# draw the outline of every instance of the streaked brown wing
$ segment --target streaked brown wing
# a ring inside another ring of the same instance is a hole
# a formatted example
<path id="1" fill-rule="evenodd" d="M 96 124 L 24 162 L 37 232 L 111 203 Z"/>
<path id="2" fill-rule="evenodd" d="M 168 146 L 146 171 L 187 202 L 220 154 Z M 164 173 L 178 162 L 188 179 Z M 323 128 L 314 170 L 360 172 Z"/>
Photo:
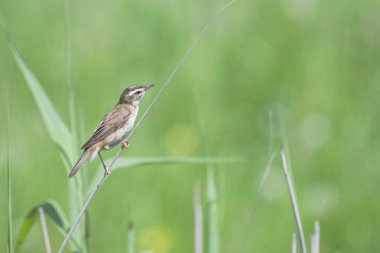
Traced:
<path id="1" fill-rule="evenodd" d="M 94 131 L 92 135 L 88 141 L 84 145 L 83 143 L 82 149 L 86 150 L 93 145 L 99 142 L 104 140 L 106 138 L 111 134 L 115 132 L 124 126 L 127 122 L 129 118 L 130 114 L 130 110 L 124 105 L 118 104 L 111 109 L 103 118 L 99 124 Z"/>

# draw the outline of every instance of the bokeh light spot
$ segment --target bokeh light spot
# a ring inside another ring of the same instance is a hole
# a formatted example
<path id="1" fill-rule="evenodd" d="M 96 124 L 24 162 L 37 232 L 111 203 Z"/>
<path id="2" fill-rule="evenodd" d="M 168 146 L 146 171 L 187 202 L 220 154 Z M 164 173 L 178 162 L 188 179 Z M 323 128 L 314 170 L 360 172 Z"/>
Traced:
<path id="1" fill-rule="evenodd" d="M 173 243 L 173 240 L 171 234 L 165 227 L 157 225 L 156 225 L 149 227 L 143 231 L 141 237 L 140 235 L 139 244 L 140 248 L 144 250 L 150 250 L 156 253 L 165 253 L 169 251 L 172 247 Z"/>

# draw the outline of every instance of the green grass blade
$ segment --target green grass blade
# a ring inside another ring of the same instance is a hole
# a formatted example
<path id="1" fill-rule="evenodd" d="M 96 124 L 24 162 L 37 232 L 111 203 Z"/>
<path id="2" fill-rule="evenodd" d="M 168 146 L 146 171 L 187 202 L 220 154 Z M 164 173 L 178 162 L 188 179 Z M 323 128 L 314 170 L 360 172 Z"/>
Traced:
<path id="1" fill-rule="evenodd" d="M 69 109 L 70 121 L 70 125 L 72 136 L 72 141 L 73 151 L 77 145 L 76 146 L 77 140 L 77 132 L 75 112 L 75 106 L 73 86 L 72 75 L 71 54 L 70 39 L 70 35 L 69 8 L 69 2 L 70 1 L 66 0 L 64 2 L 64 14 L 65 40 L 66 48 L 65 52 L 66 56 L 66 75 L 68 92 L 69 100 Z"/>
<path id="2" fill-rule="evenodd" d="M 314 224 L 314 232 L 311 238 L 311 253 L 319 253 L 320 251 L 320 225 L 318 219 Z"/>
<path id="3" fill-rule="evenodd" d="M 78 131 L 76 120 L 75 107 L 75 103 L 73 86 L 72 71 L 71 53 L 70 36 L 70 18 L 69 11 L 70 9 L 69 0 L 64 0 L 64 20 L 65 42 L 66 70 L 66 80 L 68 93 L 69 103 L 69 120 L 71 133 L 71 137 L 70 142 L 71 146 L 70 155 L 75 159 L 77 159 L 77 155 Z M 70 188 L 70 196 L 71 218 L 73 219 L 79 210 L 79 206 L 83 203 L 83 185 L 87 183 L 87 178 L 78 175 L 75 180 L 77 184 L 77 189 Z M 85 248 L 85 252 L 89 252 L 89 235 L 87 227 L 88 227 L 87 221 L 90 221 L 86 214 L 86 218 L 80 227 L 75 235 L 78 239 L 81 238 L 85 238 L 82 240 L 80 240 L 81 244 Z M 72 165 L 73 163 L 69 164 Z"/>
<path id="4" fill-rule="evenodd" d="M 288 169 L 290 173 L 290 175 L 293 181 L 294 181 L 293 176 L 291 159 L 289 150 L 289 144 L 288 140 L 286 123 L 284 113 L 282 109 L 280 107 L 278 110 L 279 123 L 281 139 L 281 145 L 286 157 Z"/>
<path id="5" fill-rule="evenodd" d="M 32 94 L 34 99 L 41 114 L 50 136 L 55 143 L 59 148 L 62 153 L 63 159 L 69 159 L 71 165 L 72 159 L 72 155 L 71 136 L 70 132 L 62 119 L 54 107 L 51 101 L 48 97 L 46 93 L 37 79 L 25 62 L 16 46 L 15 42 L 9 32 L 5 31 L 8 41 L 9 46 L 16 61 L 18 66 L 20 69 Z"/>
<path id="6" fill-rule="evenodd" d="M 14 57 L 26 81 L 28 87 L 31 92 L 36 103 L 45 125 L 51 138 L 57 147 L 66 169 L 69 171 L 73 163 L 74 152 L 74 148 L 72 144 L 72 135 L 64 122 L 54 107 L 54 106 L 39 82 L 25 62 L 18 49 L 10 33 L 2 26 L 8 40 L 8 43 Z M 75 181 L 69 182 L 70 202 L 70 206 L 71 218 L 74 218 L 79 208 L 79 203 L 81 203 L 81 191 L 78 191 L 75 186 Z M 77 180 L 79 190 L 81 187 L 80 175 Z"/>
<path id="7" fill-rule="evenodd" d="M 7 134 L 6 132 L 7 138 L 7 165 L 6 163 L 7 169 L 7 183 L 8 187 L 7 191 L 8 201 L 8 250 L 7 248 L 8 253 L 13 253 L 13 231 L 12 210 L 12 189 L 11 178 L 12 180 L 10 165 L 10 157 L 9 152 L 10 154 L 9 147 L 9 95 L 7 91 Z"/>
<path id="8" fill-rule="evenodd" d="M 128 158 L 119 158 L 117 162 L 114 166 L 113 169 L 129 168 L 132 167 L 147 165 L 170 164 L 197 164 L 218 163 L 230 163 L 243 162 L 247 160 L 242 157 L 233 157 L 229 158 L 223 157 L 140 157 L 130 157 Z"/>
<path id="9" fill-rule="evenodd" d="M 233 163 L 246 162 L 248 158 L 240 157 L 229 157 L 231 158 L 225 157 L 130 157 L 126 158 L 122 157 L 117 160 L 117 162 L 112 168 L 112 172 L 119 169 L 123 169 L 136 167 L 148 165 L 175 164 L 192 164 L 223 163 Z M 93 178 L 90 184 L 88 189 L 87 194 L 88 195 L 90 191 L 94 188 L 97 183 L 98 178 L 103 174 L 103 168 L 101 164 L 100 164 L 97 172 Z M 104 163 L 110 164 L 111 160 L 108 160 Z"/>
<path id="10" fill-rule="evenodd" d="M 15 248 L 16 250 L 21 246 L 28 235 L 33 225 L 38 219 L 39 216 L 38 209 L 41 208 L 44 210 L 46 216 L 50 219 L 61 234 L 65 235 L 69 225 L 67 220 L 60 206 L 55 201 L 49 200 L 42 203 L 32 208 L 29 212 L 24 219 L 19 232 L 16 239 Z M 78 245 L 74 240 L 74 244 Z"/>
<path id="11" fill-rule="evenodd" d="M 11 175 L 9 163 L 9 154 L 8 152 L 7 165 L 7 170 L 8 178 L 7 176 L 8 186 L 8 253 L 13 253 L 13 231 L 12 212 L 12 202 L 11 183 Z"/>
<path id="12" fill-rule="evenodd" d="M 134 253 L 135 251 L 135 231 L 133 222 L 129 222 L 128 226 L 127 237 L 127 253 Z"/>
<path id="13" fill-rule="evenodd" d="M 217 192 L 215 184 L 214 169 L 211 162 L 207 162 L 206 172 L 207 188 L 206 217 L 206 247 L 206 253 L 219 253 L 219 218 L 218 207 Z M 197 110 L 198 108 L 199 125 L 201 130 L 204 147 L 205 155 L 208 156 L 209 154 L 209 144 L 204 117 L 202 114 L 201 98 L 200 93 L 198 86 L 196 86 Z M 229 5 L 229 4 L 233 2 L 228 3 L 225 7 Z"/>
<path id="14" fill-rule="evenodd" d="M 208 164 L 207 169 L 207 208 L 208 206 L 207 213 L 207 248 L 206 253 L 219 253 L 219 236 L 218 207 L 217 192 L 215 182 L 214 170 L 211 164 Z"/>
<path id="15" fill-rule="evenodd" d="M 285 151 L 282 149 L 280 153 L 284 175 L 286 182 L 290 198 L 296 225 L 300 244 L 302 253 L 307 253 L 305 238 L 303 230 L 301 218 L 299 209 L 295 192 L 295 188 L 289 175 L 288 165 L 286 159 Z"/>
<path id="16" fill-rule="evenodd" d="M 305 240 L 299 209 L 297 201 L 297 195 L 293 184 L 294 180 L 293 176 L 289 152 L 289 147 L 284 117 L 280 110 L 279 117 L 280 115 L 280 128 L 282 140 L 282 145 L 280 153 L 281 161 L 284 174 L 291 202 L 299 239 L 300 246 L 303 253 L 307 253 L 307 250 Z"/>
<path id="17" fill-rule="evenodd" d="M 193 192 L 193 208 L 194 216 L 193 214 L 194 220 L 194 253 L 203 253 L 203 214 L 201 200 L 201 188 L 200 183 L 201 182 L 197 181 L 194 183 Z"/>
<path id="18" fill-rule="evenodd" d="M 294 253 L 297 253 L 297 238 L 295 233 L 293 233 L 292 236 L 292 251 L 290 252 Z"/>
<path id="19" fill-rule="evenodd" d="M 45 249 L 46 253 L 51 253 L 51 245 L 49 237 L 48 229 L 47 226 L 45 213 L 43 208 L 41 207 L 39 207 L 38 210 L 40 221 L 41 227 L 42 229 L 42 233 L 44 241 Z"/>

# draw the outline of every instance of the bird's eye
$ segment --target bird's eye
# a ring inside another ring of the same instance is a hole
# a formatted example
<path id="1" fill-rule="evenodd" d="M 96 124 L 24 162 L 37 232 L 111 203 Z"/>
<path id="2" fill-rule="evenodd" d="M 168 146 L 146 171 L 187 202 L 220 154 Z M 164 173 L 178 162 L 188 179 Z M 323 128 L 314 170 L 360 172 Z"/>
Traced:
<path id="1" fill-rule="evenodd" d="M 137 91 L 136 94 L 141 94 L 143 92 L 141 91 Z"/>

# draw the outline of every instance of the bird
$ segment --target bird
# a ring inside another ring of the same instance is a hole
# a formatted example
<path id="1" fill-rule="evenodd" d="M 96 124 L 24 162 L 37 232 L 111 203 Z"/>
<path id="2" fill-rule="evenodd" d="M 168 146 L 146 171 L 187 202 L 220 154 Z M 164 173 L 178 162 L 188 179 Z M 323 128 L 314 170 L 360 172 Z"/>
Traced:
<path id="1" fill-rule="evenodd" d="M 68 177 L 69 178 L 73 177 L 88 160 L 93 160 L 98 154 L 103 165 L 104 172 L 107 176 L 110 172 L 110 170 L 104 163 L 100 151 L 103 150 L 108 150 L 121 143 L 126 149 L 129 144 L 126 138 L 132 129 L 139 110 L 139 105 L 147 90 L 154 86 L 154 84 L 147 85 L 132 85 L 124 89 L 117 104 L 110 109 L 104 116 L 93 132 L 92 136 L 83 144 L 81 148 L 83 152 L 81 156 L 71 170 Z"/>

